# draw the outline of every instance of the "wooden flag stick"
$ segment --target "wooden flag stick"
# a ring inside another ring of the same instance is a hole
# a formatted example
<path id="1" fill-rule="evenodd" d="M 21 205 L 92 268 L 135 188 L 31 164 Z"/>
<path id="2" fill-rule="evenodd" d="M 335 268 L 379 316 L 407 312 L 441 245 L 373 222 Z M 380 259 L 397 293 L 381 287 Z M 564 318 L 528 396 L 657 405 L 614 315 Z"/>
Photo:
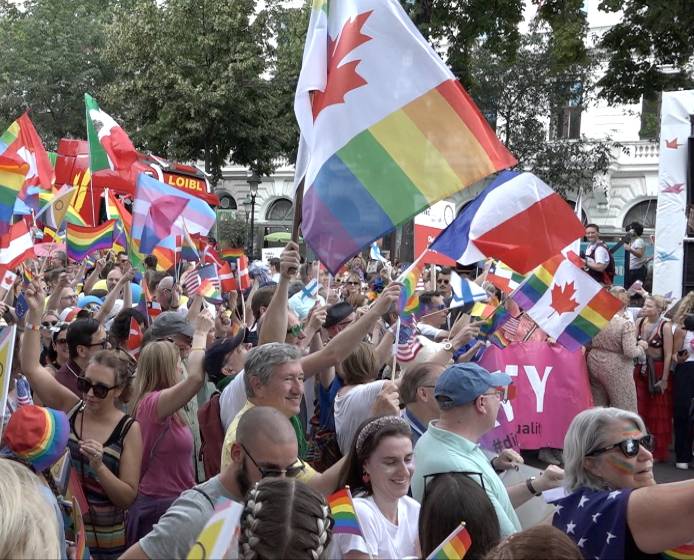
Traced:
<path id="1" fill-rule="evenodd" d="M 297 188 L 294 199 L 294 210 L 293 219 L 291 240 L 298 244 L 299 242 L 299 231 L 302 219 L 302 208 L 304 189 L 304 179 L 302 179 Z"/>

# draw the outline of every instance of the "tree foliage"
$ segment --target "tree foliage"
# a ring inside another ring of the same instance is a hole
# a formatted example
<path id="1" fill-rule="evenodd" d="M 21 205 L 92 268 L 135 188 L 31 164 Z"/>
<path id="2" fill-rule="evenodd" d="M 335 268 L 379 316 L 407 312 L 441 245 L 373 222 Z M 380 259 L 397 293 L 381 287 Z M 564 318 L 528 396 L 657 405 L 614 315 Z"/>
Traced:
<path id="1" fill-rule="evenodd" d="M 60 137 L 75 137 L 82 138 L 86 137 L 83 92 L 98 93 L 105 83 L 112 79 L 112 67 L 101 56 L 104 43 L 104 28 L 110 19 L 117 3 L 111 0 L 26 0 L 20 7 L 10 0 L 0 0 L 0 93 L 0 129 L 5 127 L 27 109 L 31 110 L 31 117 L 47 145 L 54 149 Z"/>
<path id="2" fill-rule="evenodd" d="M 556 66 L 555 47 L 550 38 L 542 34 L 534 33 L 523 37 L 514 62 L 510 63 L 504 58 L 488 51 L 482 45 L 474 51 L 471 94 L 509 149 L 519 159 L 519 168 L 531 170 L 562 194 L 581 188 L 585 190 L 594 187 L 595 177 L 607 172 L 613 150 L 619 147 L 608 141 L 591 141 L 583 138 L 565 139 L 561 135 L 562 122 L 561 115 L 563 108 L 572 105 L 578 108 L 587 106 L 595 94 L 595 85 L 592 79 L 592 63 L 564 65 Z"/>
<path id="3" fill-rule="evenodd" d="M 268 69 L 265 58 L 269 31 L 264 18 L 255 18 L 255 0 L 169 0 L 164 3 L 153 0 L 134 0 L 129 9 L 120 11 L 109 28 L 105 56 L 116 68 L 115 78 L 106 90 L 106 100 L 119 111 L 125 122 L 137 126 L 128 130 L 137 144 L 152 152 L 183 160 L 202 160 L 216 183 L 229 156 L 237 163 L 249 166 L 254 173 L 269 174 L 273 169 L 273 161 L 281 150 L 275 123 L 276 100 L 270 82 L 262 77 Z"/>
<path id="4" fill-rule="evenodd" d="M 659 92 L 694 87 L 694 8 L 690 0 L 602 0 L 599 6 L 601 10 L 612 12 L 622 11 L 622 20 L 605 33 L 599 44 L 606 58 L 606 71 L 599 83 L 604 98 L 611 103 L 627 103 L 638 102 L 643 94 L 649 100 L 654 100 Z"/>

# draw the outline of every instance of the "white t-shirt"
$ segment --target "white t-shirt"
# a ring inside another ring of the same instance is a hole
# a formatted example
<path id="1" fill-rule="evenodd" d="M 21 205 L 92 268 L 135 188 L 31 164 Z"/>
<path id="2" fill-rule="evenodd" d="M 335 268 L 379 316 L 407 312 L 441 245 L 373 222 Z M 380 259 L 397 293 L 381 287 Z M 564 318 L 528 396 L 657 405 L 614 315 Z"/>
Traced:
<path id="1" fill-rule="evenodd" d="M 444 338 L 446 331 L 432 326 L 422 322 L 418 322 L 417 325 L 417 329 L 420 334 L 430 339 L 435 341 L 439 338 Z"/>
<path id="2" fill-rule="evenodd" d="M 603 244 L 591 244 L 586 251 L 586 255 L 593 253 L 593 259 L 596 264 L 609 264 L 610 260 L 610 256 L 608 251 Z"/>
<path id="3" fill-rule="evenodd" d="M 400 498 L 398 505 L 398 524 L 395 525 L 385 518 L 371 496 L 363 498 L 354 498 L 354 505 L 364 537 L 345 534 L 334 535 L 328 553 L 328 558 L 341 558 L 349 552 L 354 551 L 370 554 L 372 558 L 385 559 L 401 559 L 405 557 L 418 557 L 418 521 L 420 506 L 415 500 L 407 496 Z"/>
<path id="4" fill-rule="evenodd" d="M 636 270 L 642 268 L 646 263 L 648 259 L 645 253 L 645 241 L 639 237 L 635 238 L 631 244 L 631 248 L 634 249 L 643 251 L 642 257 L 638 257 L 632 253 L 630 253 L 630 270 Z"/>
<path id="5" fill-rule="evenodd" d="M 353 439 L 359 426 L 366 420 L 371 417 L 371 408 L 386 381 L 379 380 L 352 387 L 346 394 L 337 394 L 334 403 L 334 414 L 336 434 L 339 447 L 343 455 L 348 455 Z"/>
<path id="6" fill-rule="evenodd" d="M 220 416 L 225 432 L 241 409 L 245 406 L 247 399 L 244 377 L 244 370 L 241 370 L 227 386 L 225 387 L 220 396 Z"/>

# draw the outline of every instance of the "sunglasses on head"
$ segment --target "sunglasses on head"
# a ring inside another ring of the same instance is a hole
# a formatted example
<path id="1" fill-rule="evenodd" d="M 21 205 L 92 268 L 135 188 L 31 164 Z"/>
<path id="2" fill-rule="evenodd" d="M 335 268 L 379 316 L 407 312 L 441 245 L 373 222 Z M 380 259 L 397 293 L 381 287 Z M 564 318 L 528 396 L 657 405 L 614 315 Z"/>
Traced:
<path id="1" fill-rule="evenodd" d="M 612 445 L 592 451 L 585 456 L 596 456 L 618 447 L 626 458 L 632 458 L 639 454 L 639 446 L 649 451 L 652 451 L 654 447 L 654 436 L 649 434 L 638 439 L 636 438 L 629 438 Z"/>
<path id="2" fill-rule="evenodd" d="M 78 390 L 82 393 L 86 395 L 91 389 L 95 397 L 100 399 L 104 399 L 111 390 L 115 389 L 117 385 L 110 387 L 104 384 L 99 382 L 93 383 L 88 379 L 84 377 L 78 377 L 77 382 Z"/>
<path id="3" fill-rule="evenodd" d="M 287 330 L 287 335 L 291 335 L 296 337 L 300 335 L 303 331 L 303 327 L 304 328 L 302 324 L 297 324 L 290 327 Z"/>
<path id="4" fill-rule="evenodd" d="M 305 465 L 301 459 L 285 468 L 263 467 L 259 465 L 248 451 L 243 444 L 239 443 L 240 447 L 244 450 L 245 453 L 260 472 L 261 478 L 272 477 L 280 477 L 284 475 L 288 478 L 295 478 L 305 470 Z"/>

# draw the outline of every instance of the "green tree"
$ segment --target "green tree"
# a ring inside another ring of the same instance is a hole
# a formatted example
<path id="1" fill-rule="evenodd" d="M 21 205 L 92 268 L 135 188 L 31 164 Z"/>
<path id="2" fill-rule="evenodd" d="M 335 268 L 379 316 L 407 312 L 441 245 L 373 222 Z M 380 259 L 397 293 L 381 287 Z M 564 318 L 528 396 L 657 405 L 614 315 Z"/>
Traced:
<path id="1" fill-rule="evenodd" d="M 580 137 L 568 139 L 562 133 L 564 108 L 573 106 L 577 111 L 586 106 L 594 96 L 595 85 L 592 79 L 592 63 L 556 65 L 555 48 L 550 37 L 538 32 L 523 37 L 514 63 L 510 64 L 504 57 L 496 55 L 481 46 L 474 51 L 472 70 L 473 83 L 470 92 L 503 141 L 519 161 L 519 168 L 531 170 L 562 194 L 581 188 L 587 190 L 593 188 L 596 178 L 608 170 L 613 150 L 620 147 L 609 141 L 591 140 Z"/>
<path id="2" fill-rule="evenodd" d="M 606 60 L 606 70 L 598 85 L 602 88 L 602 95 L 609 103 L 629 103 L 638 102 L 643 94 L 651 104 L 655 101 L 659 92 L 694 87 L 694 9 L 690 0 L 669 0 L 665 1 L 643 0 L 602 0 L 598 8 L 608 12 L 623 11 L 621 21 L 610 29 L 598 43 Z"/>
<path id="3" fill-rule="evenodd" d="M 0 93 L 0 129 L 5 127 L 27 109 L 31 110 L 30 115 L 48 148 L 55 148 L 60 137 L 73 137 L 82 138 L 86 137 L 83 92 L 98 93 L 106 82 L 112 78 L 112 68 L 101 56 L 105 36 L 104 28 L 111 18 L 116 1 L 110 0 L 26 0 L 20 7 L 9 0 L 0 0 Z"/>
<path id="4" fill-rule="evenodd" d="M 474 50 L 481 44 L 490 52 L 511 62 L 514 58 L 519 45 L 520 37 L 518 26 L 523 18 L 524 0 L 401 0 L 401 3 L 424 36 L 434 45 L 450 67 L 452 71 L 466 88 L 470 85 L 472 78 L 472 59 Z"/>
<path id="5" fill-rule="evenodd" d="M 267 70 L 266 49 L 270 33 L 265 18 L 256 18 L 256 0 L 133 0 L 132 4 L 120 11 L 108 29 L 106 57 L 117 69 L 114 81 L 106 90 L 104 106 L 113 107 L 122 115 L 126 128 L 138 145 L 155 153 L 182 160 L 203 159 L 214 184 L 221 176 L 221 169 L 229 158 L 238 164 L 247 165 L 257 174 L 270 174 L 274 168 L 273 161 L 282 150 L 277 125 L 273 120 L 277 105 L 270 81 L 263 76 Z"/>

